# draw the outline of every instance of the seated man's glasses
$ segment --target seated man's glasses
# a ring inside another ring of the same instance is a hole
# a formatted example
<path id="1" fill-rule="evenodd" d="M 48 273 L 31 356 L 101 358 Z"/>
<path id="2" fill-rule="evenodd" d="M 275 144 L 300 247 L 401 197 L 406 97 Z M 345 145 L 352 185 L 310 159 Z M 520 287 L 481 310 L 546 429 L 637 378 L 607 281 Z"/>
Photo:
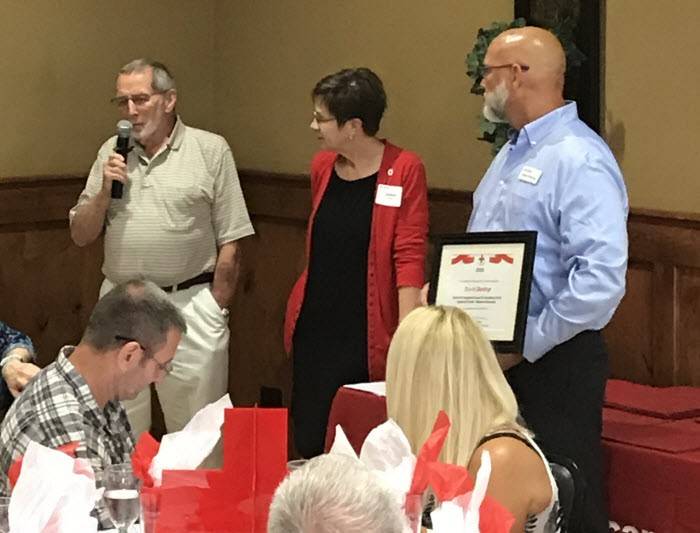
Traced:
<path id="1" fill-rule="evenodd" d="M 119 335 L 115 335 L 115 339 L 119 341 L 128 342 L 136 342 L 140 348 L 143 352 L 145 357 L 153 360 L 160 370 L 162 370 L 165 374 L 169 374 L 173 369 L 173 364 L 171 360 L 166 363 L 162 363 L 157 360 L 140 342 L 135 339 Z"/>

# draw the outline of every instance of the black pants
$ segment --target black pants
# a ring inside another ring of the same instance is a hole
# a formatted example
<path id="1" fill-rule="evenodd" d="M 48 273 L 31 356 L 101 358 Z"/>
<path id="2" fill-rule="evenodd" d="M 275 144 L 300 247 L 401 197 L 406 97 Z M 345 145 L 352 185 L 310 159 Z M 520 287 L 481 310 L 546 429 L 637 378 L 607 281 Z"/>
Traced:
<path id="1" fill-rule="evenodd" d="M 602 413 L 605 385 L 608 373 L 608 357 L 600 331 L 585 331 L 566 342 L 555 347 L 533 364 L 524 362 L 506 372 L 506 376 L 515 393 L 524 419 L 544 453 L 563 455 L 576 462 L 586 481 L 582 510 L 579 517 L 574 517 L 570 530 L 577 533 L 608 533 L 607 505 L 604 498 L 601 436 L 602 426 Z"/>
<path id="2" fill-rule="evenodd" d="M 292 416 L 294 424 L 294 437 L 296 450 L 303 458 L 312 458 L 324 452 L 326 430 L 332 401 L 338 389 L 344 385 L 368 381 L 367 350 L 366 338 L 357 340 L 350 339 L 326 338 L 320 331 L 307 336 L 300 333 L 294 336 L 292 408 Z"/>

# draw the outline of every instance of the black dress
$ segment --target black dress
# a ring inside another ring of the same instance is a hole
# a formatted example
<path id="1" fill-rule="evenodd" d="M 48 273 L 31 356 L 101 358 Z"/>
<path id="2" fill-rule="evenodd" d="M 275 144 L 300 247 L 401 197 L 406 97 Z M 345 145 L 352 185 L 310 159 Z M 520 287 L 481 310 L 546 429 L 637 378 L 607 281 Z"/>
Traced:
<path id="1" fill-rule="evenodd" d="M 303 457 L 312 457 L 323 453 L 326 428 L 331 402 L 338 388 L 346 384 L 368 381 L 367 312 L 367 268 L 373 204 L 376 186 L 377 174 L 353 181 L 342 180 L 333 169 L 329 183 L 316 213 L 311 236 L 309 264 L 305 295 L 293 337 L 293 378 L 292 409 L 296 449 Z"/>

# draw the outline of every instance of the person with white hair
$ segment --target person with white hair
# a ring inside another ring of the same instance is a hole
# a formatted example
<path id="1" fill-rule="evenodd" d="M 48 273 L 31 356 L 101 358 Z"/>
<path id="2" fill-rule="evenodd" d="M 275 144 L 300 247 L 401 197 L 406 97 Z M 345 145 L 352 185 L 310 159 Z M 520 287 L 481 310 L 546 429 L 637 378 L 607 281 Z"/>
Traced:
<path id="1" fill-rule="evenodd" d="M 331 454 L 319 456 L 311 460 L 298 470 L 292 472 L 277 488 L 270 509 L 268 524 L 268 533 L 403 533 L 405 520 L 400 499 L 361 462 L 348 456 Z"/>
<path id="2" fill-rule="evenodd" d="M 237 284 L 241 254 L 238 240 L 254 233 L 246 206 L 232 152 L 226 140 L 219 135 L 186 125 L 177 112 L 178 92 L 173 74 L 162 62 L 140 57 L 124 65 L 116 76 L 115 95 L 111 100 L 122 120 L 131 124 L 132 147 L 126 157 L 114 151 L 115 137 L 108 139 L 101 147 L 77 203 L 69 213 L 71 237 L 77 246 L 87 246 L 104 234 L 103 282 L 99 293 L 101 298 L 115 285 L 137 277 L 152 281 L 164 290 L 186 319 L 189 330 L 178 347 L 172 373 L 154 387 L 168 433 L 181 430 L 200 409 L 217 400 L 227 392 L 229 371 L 229 313 Z M 124 404 L 136 436 L 151 429 L 152 418 L 151 388 L 145 388 L 137 398 Z M 122 185 L 122 197 L 111 198 L 113 184 Z"/>

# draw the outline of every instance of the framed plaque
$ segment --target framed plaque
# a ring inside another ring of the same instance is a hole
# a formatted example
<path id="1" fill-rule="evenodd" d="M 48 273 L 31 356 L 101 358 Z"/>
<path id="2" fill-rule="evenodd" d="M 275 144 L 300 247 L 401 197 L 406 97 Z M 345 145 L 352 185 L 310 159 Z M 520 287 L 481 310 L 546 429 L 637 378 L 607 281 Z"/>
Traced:
<path id="1" fill-rule="evenodd" d="M 455 306 L 465 310 L 484 330 L 498 353 L 521 353 L 524 341 L 537 235 L 536 231 L 519 231 L 515 232 L 478 232 L 439 236 L 437 240 L 428 300 L 431 304 Z"/>

